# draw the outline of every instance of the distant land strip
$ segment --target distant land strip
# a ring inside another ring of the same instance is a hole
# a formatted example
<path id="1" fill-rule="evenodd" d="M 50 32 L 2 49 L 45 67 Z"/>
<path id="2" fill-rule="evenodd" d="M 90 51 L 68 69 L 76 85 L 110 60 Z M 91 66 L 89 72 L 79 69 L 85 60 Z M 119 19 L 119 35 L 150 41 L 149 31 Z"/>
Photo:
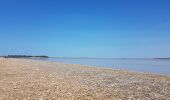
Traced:
<path id="1" fill-rule="evenodd" d="M 37 56 L 25 55 L 10 55 L 6 56 L 2 56 L 0 57 L 9 58 L 27 58 L 36 57 L 45 58 L 49 58 L 49 57 L 45 55 Z"/>

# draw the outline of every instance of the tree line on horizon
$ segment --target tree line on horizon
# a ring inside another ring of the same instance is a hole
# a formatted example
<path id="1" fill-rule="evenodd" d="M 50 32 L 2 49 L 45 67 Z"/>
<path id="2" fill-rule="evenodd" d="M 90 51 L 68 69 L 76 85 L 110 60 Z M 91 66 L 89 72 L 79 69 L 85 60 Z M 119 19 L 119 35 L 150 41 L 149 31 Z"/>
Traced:
<path id="1" fill-rule="evenodd" d="M 39 56 L 26 55 L 7 55 L 9 56 L 4 56 L 2 57 L 13 58 L 25 58 L 38 57 L 43 58 L 47 58 L 49 57 L 45 55 Z"/>

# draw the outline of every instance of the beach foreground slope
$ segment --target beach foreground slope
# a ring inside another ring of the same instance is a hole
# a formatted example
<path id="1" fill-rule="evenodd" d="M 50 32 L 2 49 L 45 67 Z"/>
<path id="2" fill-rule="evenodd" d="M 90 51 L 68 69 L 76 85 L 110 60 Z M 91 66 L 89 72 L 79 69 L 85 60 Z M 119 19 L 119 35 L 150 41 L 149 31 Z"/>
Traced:
<path id="1" fill-rule="evenodd" d="M 152 74 L 138 73 L 118 70 L 104 69 L 93 67 L 80 66 L 80 65 L 67 64 L 51 62 L 44 61 L 40 61 L 21 59 L 6 59 L 0 58 L 0 100 L 59 100 L 118 100 L 120 99 L 125 100 L 130 99 L 134 100 L 138 99 L 143 100 L 170 100 L 170 76 L 158 75 Z"/>

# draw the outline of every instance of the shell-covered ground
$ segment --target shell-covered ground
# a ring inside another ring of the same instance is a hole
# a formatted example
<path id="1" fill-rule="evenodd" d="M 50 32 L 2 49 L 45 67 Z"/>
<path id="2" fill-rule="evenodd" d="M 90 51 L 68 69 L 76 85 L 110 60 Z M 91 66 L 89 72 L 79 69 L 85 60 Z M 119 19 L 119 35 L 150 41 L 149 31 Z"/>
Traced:
<path id="1" fill-rule="evenodd" d="M 66 64 L 53 62 L 41 61 L 22 59 L 6 59 L 0 58 L 0 100 L 170 100 L 170 76 L 151 74 L 132 72 L 125 71 L 121 70 L 115 70 L 92 67 L 70 64 Z"/>

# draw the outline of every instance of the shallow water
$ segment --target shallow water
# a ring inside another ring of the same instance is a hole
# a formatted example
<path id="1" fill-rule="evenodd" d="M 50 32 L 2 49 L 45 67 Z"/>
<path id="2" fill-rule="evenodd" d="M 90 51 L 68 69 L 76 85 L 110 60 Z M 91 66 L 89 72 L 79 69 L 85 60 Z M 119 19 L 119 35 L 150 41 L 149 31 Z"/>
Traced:
<path id="1" fill-rule="evenodd" d="M 102 67 L 105 68 L 120 69 L 132 71 L 145 72 L 155 73 L 167 75 L 170 75 L 170 60 L 168 59 L 162 60 L 164 59 L 97 59 L 81 58 L 32 58 L 34 59 L 50 61 L 55 62 L 59 62 L 71 64 L 78 64 L 92 66 Z"/>

